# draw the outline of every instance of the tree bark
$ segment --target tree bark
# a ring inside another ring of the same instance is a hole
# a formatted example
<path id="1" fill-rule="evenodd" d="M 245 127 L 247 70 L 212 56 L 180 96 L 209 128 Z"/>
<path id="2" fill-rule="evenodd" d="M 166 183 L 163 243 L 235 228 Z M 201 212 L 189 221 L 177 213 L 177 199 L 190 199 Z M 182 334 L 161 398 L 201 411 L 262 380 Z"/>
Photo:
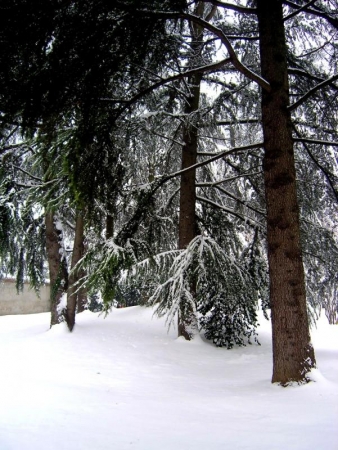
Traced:
<path id="1" fill-rule="evenodd" d="M 80 312 L 84 310 L 84 305 L 87 299 L 85 290 L 79 288 L 78 282 L 83 274 L 82 270 L 73 270 L 84 254 L 84 218 L 82 212 L 78 210 L 76 217 L 75 233 L 73 250 L 71 264 L 71 270 L 69 278 L 69 286 L 67 294 L 67 307 L 65 313 L 65 318 L 69 331 L 72 331 L 75 325 L 75 321 L 76 311 Z"/>
<path id="2" fill-rule="evenodd" d="M 310 339 L 307 313 L 305 284 L 300 239 L 299 206 L 298 206 L 291 117 L 287 108 L 289 104 L 289 91 L 287 71 L 287 50 L 284 32 L 282 2 L 277 0 L 257 0 L 260 41 L 261 67 L 262 75 L 270 84 L 271 91 L 263 90 L 262 97 L 262 119 L 265 151 L 263 164 L 267 213 L 267 234 L 270 286 L 270 296 L 272 320 L 273 350 L 273 372 L 272 381 L 285 385 L 294 381 L 300 383 L 307 381 L 306 374 L 316 365 L 314 352 Z"/>
<path id="3" fill-rule="evenodd" d="M 61 298 L 64 293 L 67 292 L 68 286 L 68 273 L 66 260 L 62 253 L 63 248 L 61 244 L 62 240 L 62 231 L 57 228 L 55 224 L 55 219 L 53 213 L 50 212 L 45 214 L 46 240 L 46 247 L 49 271 L 50 283 L 51 320 L 50 322 L 50 326 L 56 325 L 62 321 L 62 312 L 59 307 Z"/>
<path id="4" fill-rule="evenodd" d="M 186 107 L 184 112 L 189 118 L 183 129 L 183 140 L 181 169 L 185 169 L 197 163 L 198 142 L 198 131 L 199 127 L 197 114 L 198 114 L 200 95 L 200 88 L 202 77 L 202 73 L 198 73 L 187 78 L 187 83 L 190 91 L 188 94 Z M 180 192 L 179 236 L 179 249 L 185 249 L 196 236 L 197 232 L 196 216 L 195 212 L 196 200 L 196 170 L 192 170 L 181 175 Z M 183 336 L 186 340 L 191 340 L 192 336 L 192 328 L 196 327 L 194 313 L 188 305 L 182 303 L 179 314 L 178 321 L 178 336 Z M 192 60 L 197 58 L 202 50 L 203 40 L 203 28 L 196 24 L 191 24 L 192 44 Z M 195 14 L 202 17 L 204 12 L 204 2 L 199 2 L 196 7 Z M 194 297 L 196 289 L 195 283 L 191 283 L 190 290 Z"/>
<path id="5" fill-rule="evenodd" d="M 196 170 L 192 170 L 181 175 L 180 192 L 179 236 L 179 249 L 185 249 L 196 236 L 196 218 L 195 214 L 196 194 Z M 181 168 L 184 169 L 195 164 L 197 160 L 198 140 L 198 131 L 197 124 L 192 122 L 185 125 L 183 132 L 183 139 L 184 145 L 182 149 L 182 161 Z M 181 304 L 178 320 L 178 336 L 182 336 L 187 340 L 191 340 L 192 336 L 191 327 L 194 327 L 194 314 L 190 307 L 185 304 Z M 188 80 L 189 85 L 191 85 L 191 90 L 187 106 L 185 110 L 185 114 L 191 114 L 197 111 L 199 106 L 200 86 L 201 77 L 197 75 Z M 190 289 L 193 297 L 196 289 L 194 282 Z"/>

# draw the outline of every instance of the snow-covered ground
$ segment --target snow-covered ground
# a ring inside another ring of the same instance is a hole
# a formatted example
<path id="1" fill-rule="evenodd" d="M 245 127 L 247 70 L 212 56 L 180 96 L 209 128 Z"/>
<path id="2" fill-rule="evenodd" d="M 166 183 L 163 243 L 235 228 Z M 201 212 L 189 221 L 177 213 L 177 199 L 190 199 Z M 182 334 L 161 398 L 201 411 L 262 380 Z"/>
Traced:
<path id="1" fill-rule="evenodd" d="M 62 323 L 49 331 L 49 314 L 0 317 L 0 450 L 227 450 L 338 450 L 338 326 L 329 326 L 324 316 L 319 320 L 317 329 L 312 332 L 319 369 L 314 372 L 315 382 L 302 386 L 284 388 L 271 384 L 271 338 L 270 323 L 262 318 L 259 332 L 260 346 L 255 345 L 229 350 L 217 348 L 199 338 L 190 343 L 176 337 L 175 330 L 167 331 L 162 319 L 152 318 L 152 310 L 140 307 L 115 310 L 105 319 L 97 314 L 86 312 L 78 316 L 74 333 L 69 334 Z"/>

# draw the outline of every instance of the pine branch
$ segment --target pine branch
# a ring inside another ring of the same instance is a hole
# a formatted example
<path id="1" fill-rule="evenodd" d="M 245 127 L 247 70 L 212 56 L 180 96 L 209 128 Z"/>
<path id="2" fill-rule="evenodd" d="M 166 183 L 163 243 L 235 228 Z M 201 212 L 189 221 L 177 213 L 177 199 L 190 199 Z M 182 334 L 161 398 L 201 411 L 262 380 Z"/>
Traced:
<path id="1" fill-rule="evenodd" d="M 294 103 L 288 107 L 289 111 L 293 111 L 301 105 L 309 98 L 319 90 L 329 85 L 334 81 L 338 79 L 338 75 L 337 74 L 319 83 L 311 89 L 298 100 Z"/>
<path id="2" fill-rule="evenodd" d="M 160 87 L 171 82 L 189 77 L 198 73 L 202 73 L 211 72 L 218 70 L 222 68 L 227 64 L 232 62 L 230 58 L 227 58 L 215 63 L 195 68 L 172 76 L 167 78 L 163 78 L 159 81 L 155 83 L 138 93 L 133 97 L 128 100 L 122 99 L 118 99 L 102 98 L 101 101 L 116 103 L 123 103 L 120 113 L 121 114 L 129 107 L 137 101 L 155 90 Z"/>
<path id="3" fill-rule="evenodd" d="M 168 175 L 164 177 L 166 181 L 173 178 L 181 175 L 190 171 L 209 164 L 219 159 L 229 155 L 235 153 L 252 149 L 262 148 L 264 145 L 263 141 L 258 143 L 252 144 L 240 147 L 235 147 L 229 150 L 225 150 L 218 153 L 204 161 L 197 163 L 194 165 L 187 168 Z"/>
<path id="4" fill-rule="evenodd" d="M 313 144 L 317 144 L 327 146 L 338 146 L 338 142 L 332 141 L 326 141 L 314 139 L 310 139 L 301 137 L 295 138 L 294 136 L 293 140 L 296 142 L 299 142 Z M 299 133 L 296 130 L 297 134 Z"/>
<path id="5" fill-rule="evenodd" d="M 228 155 L 247 150 L 262 147 L 264 143 L 258 143 L 240 147 L 232 148 L 232 149 L 220 152 L 214 156 L 206 160 L 179 171 L 161 177 L 157 177 L 154 181 L 146 186 L 142 185 L 143 190 L 137 207 L 133 215 L 119 232 L 116 238 L 116 242 L 120 245 L 124 245 L 130 237 L 132 237 L 136 232 L 149 207 L 149 203 L 157 191 L 166 183 L 172 179 L 190 171 L 206 165 Z M 246 220 L 243 217 L 242 220 Z"/>
<path id="6" fill-rule="evenodd" d="M 227 38 L 230 40 L 235 40 L 252 41 L 257 41 L 259 40 L 259 36 L 252 36 L 234 35 L 227 35 Z"/>
<path id="7" fill-rule="evenodd" d="M 256 83 L 263 89 L 270 92 L 271 88 L 270 84 L 258 74 L 251 70 L 239 60 L 234 49 L 231 44 L 229 40 L 222 30 L 213 25 L 205 20 L 199 17 L 192 14 L 184 13 L 169 13 L 161 11 L 147 11 L 143 10 L 142 12 L 145 14 L 158 16 L 159 18 L 176 19 L 181 19 L 190 21 L 197 24 L 206 29 L 212 33 L 220 39 L 222 43 L 226 48 L 229 54 L 230 61 L 236 69 L 246 77 L 252 81 Z"/>
<path id="8" fill-rule="evenodd" d="M 239 120 L 220 121 L 216 122 L 217 127 L 218 126 L 236 125 L 239 124 L 258 124 L 262 122 L 258 119 L 241 119 Z"/>
<path id="9" fill-rule="evenodd" d="M 253 219 L 243 215 L 231 209 L 227 208 L 226 207 L 204 197 L 198 196 L 196 196 L 196 199 L 200 201 L 208 204 L 234 216 L 238 218 L 251 226 L 255 228 L 258 226 L 259 228 L 263 228 L 262 224 Z"/>
<path id="10" fill-rule="evenodd" d="M 218 7 L 220 7 L 238 12 L 246 14 L 254 15 L 258 14 L 256 8 L 253 8 L 245 7 L 217 0 L 206 0 L 206 3 L 209 3 L 214 5 Z"/>
<path id="11" fill-rule="evenodd" d="M 282 20 L 286 21 L 297 15 L 303 11 L 310 6 L 311 6 L 318 0 L 310 0 L 308 3 L 298 8 L 298 9 L 291 13 Z"/>
<path id="12" fill-rule="evenodd" d="M 323 141 L 319 141 L 308 139 L 298 138 L 294 138 L 294 140 L 295 140 L 302 143 L 306 151 L 314 163 L 320 170 L 323 174 L 329 185 L 335 197 L 337 202 L 338 202 L 338 192 L 332 180 L 331 179 L 332 176 L 336 176 L 323 167 L 320 163 L 315 157 L 311 151 L 308 145 L 305 144 L 310 143 L 323 143 Z M 299 131 L 295 129 L 295 126 L 294 128 L 297 135 L 300 135 Z M 335 144 L 338 146 L 338 143 Z M 327 142 L 326 144 L 323 145 L 327 145 Z"/>
<path id="13" fill-rule="evenodd" d="M 316 9 L 314 4 L 313 7 L 306 6 L 304 10 L 306 12 L 313 15 L 324 19 L 331 24 L 334 28 L 338 29 L 338 20 L 330 16 L 330 14 L 316 7 Z M 284 0 L 284 3 L 292 8 L 297 10 L 299 9 L 299 5 L 290 1 L 286 0 Z"/>
<path id="14" fill-rule="evenodd" d="M 308 79 L 313 80 L 319 82 L 325 81 L 323 78 L 313 75 L 305 71 L 305 70 L 293 67 L 289 67 L 291 68 L 288 68 L 288 74 L 291 75 L 297 75 L 308 78 Z"/>
<path id="15" fill-rule="evenodd" d="M 43 179 L 39 177 L 37 177 L 33 175 L 24 169 L 18 166 L 14 166 L 16 165 L 12 166 L 16 169 L 20 171 L 32 179 L 36 181 L 43 182 Z"/>
<path id="16" fill-rule="evenodd" d="M 246 202 L 240 199 L 231 193 L 220 186 L 215 186 L 216 188 L 217 189 L 221 191 L 222 193 L 236 201 L 244 206 L 249 209 L 256 213 L 265 217 L 265 211 L 259 210 L 253 207 Z"/>
<path id="17" fill-rule="evenodd" d="M 245 173 L 231 177 L 227 178 L 218 181 L 212 182 L 208 182 L 198 183 L 197 182 L 196 187 L 212 187 L 217 186 L 224 183 L 232 181 L 239 178 L 250 176 L 258 175 L 262 175 L 262 174 L 261 170 L 260 172 Z"/>

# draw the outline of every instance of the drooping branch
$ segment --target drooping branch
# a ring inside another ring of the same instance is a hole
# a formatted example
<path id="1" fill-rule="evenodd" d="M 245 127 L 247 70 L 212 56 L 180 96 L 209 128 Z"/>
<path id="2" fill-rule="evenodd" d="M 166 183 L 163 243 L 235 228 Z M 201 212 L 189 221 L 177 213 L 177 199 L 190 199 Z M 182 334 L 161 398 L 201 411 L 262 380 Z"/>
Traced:
<path id="1" fill-rule="evenodd" d="M 288 74 L 291 75 L 296 75 L 310 79 L 315 81 L 320 82 L 324 81 L 323 79 L 315 75 L 309 73 L 304 70 L 297 68 L 293 67 L 289 67 L 291 68 L 288 68 Z"/>
<path id="2" fill-rule="evenodd" d="M 300 7 L 288 15 L 284 18 L 284 21 L 286 21 L 294 17 L 303 11 L 307 8 L 313 5 L 317 0 L 310 0 L 308 3 Z"/>
<path id="3" fill-rule="evenodd" d="M 312 5 L 313 7 L 307 5 L 304 9 L 304 11 L 315 16 L 325 19 L 328 22 L 335 28 L 338 29 L 338 20 L 330 15 L 330 14 L 322 10 L 318 7 L 315 7 L 315 5 Z M 299 5 L 293 2 L 288 0 L 284 0 L 284 4 L 285 4 L 298 11 L 299 7 Z"/>
<path id="4" fill-rule="evenodd" d="M 229 40 L 223 31 L 205 20 L 199 17 L 192 14 L 184 13 L 170 13 L 159 11 L 148 11 L 142 10 L 142 13 L 146 15 L 156 16 L 160 18 L 169 19 L 181 19 L 189 21 L 201 26 L 212 33 L 220 39 L 222 43 L 226 48 L 230 57 L 230 61 L 236 69 L 246 77 L 252 81 L 256 83 L 263 89 L 268 92 L 270 92 L 271 88 L 269 83 L 263 78 L 258 74 L 249 69 L 248 67 L 239 60 L 236 53 Z"/>
<path id="5" fill-rule="evenodd" d="M 149 203 L 155 194 L 164 184 L 173 179 L 182 175 L 182 174 L 206 165 L 228 155 L 248 150 L 255 148 L 259 148 L 263 147 L 263 143 L 259 142 L 259 143 L 234 148 L 220 152 L 204 161 L 198 163 L 182 170 L 160 177 L 158 177 L 151 183 L 146 186 L 142 185 L 142 193 L 141 191 L 139 202 L 132 216 L 120 231 L 116 237 L 115 242 L 119 245 L 124 245 L 130 237 L 135 234 L 139 226 L 149 207 Z"/>
<path id="6" fill-rule="evenodd" d="M 196 16 L 189 14 L 184 14 L 181 18 L 189 20 L 195 22 L 199 24 L 212 33 L 218 37 L 226 48 L 228 52 L 230 58 L 233 65 L 238 71 L 251 80 L 255 82 L 263 89 L 269 92 L 271 88 L 269 83 L 259 75 L 251 70 L 241 62 L 239 60 L 236 53 L 229 40 L 222 30 L 209 23 L 202 19 Z"/>
<path id="7" fill-rule="evenodd" d="M 319 83 L 311 89 L 294 103 L 288 107 L 289 111 L 293 111 L 301 105 L 309 98 L 313 95 L 319 90 L 329 85 L 334 81 L 338 79 L 338 75 L 337 74 Z"/>
<path id="8" fill-rule="evenodd" d="M 182 79 L 189 77 L 198 73 L 203 73 L 216 71 L 222 68 L 227 64 L 232 62 L 230 58 L 227 58 L 215 63 L 204 66 L 195 68 L 172 76 L 167 78 L 162 79 L 141 91 L 128 100 L 113 99 L 105 98 L 100 100 L 113 103 L 124 103 L 119 113 L 121 114 L 138 100 L 149 94 L 158 88 L 174 81 Z"/>
<path id="9" fill-rule="evenodd" d="M 201 182 L 196 184 L 197 187 L 212 187 L 217 186 L 221 184 L 233 181 L 239 178 L 250 176 L 258 175 L 262 175 L 262 171 L 258 171 L 260 172 L 250 172 L 244 173 L 234 176 L 212 182 Z"/>
<path id="10" fill-rule="evenodd" d="M 243 215 L 235 211 L 206 198 L 200 196 L 196 196 L 197 200 L 208 204 L 234 216 L 238 218 L 246 223 L 251 226 L 257 228 L 255 227 L 263 228 L 262 224 L 253 219 Z"/>
<path id="11" fill-rule="evenodd" d="M 327 146 L 338 146 L 338 142 L 332 141 L 327 141 L 315 139 L 311 139 L 307 138 L 299 137 L 298 138 L 294 137 L 293 139 L 295 142 L 299 142 L 313 144 L 317 144 Z"/>
<path id="12" fill-rule="evenodd" d="M 238 119 L 240 120 L 235 120 L 219 121 L 215 124 L 218 126 L 236 125 L 241 124 L 258 124 L 262 122 L 258 119 Z"/>
<path id="13" fill-rule="evenodd" d="M 238 12 L 246 14 L 251 14 L 249 15 L 257 14 L 256 9 L 254 8 L 245 7 L 226 2 L 224 2 L 217 0 L 207 0 L 206 3 L 209 3 L 214 5 L 218 7 L 220 7 Z"/>
<path id="14" fill-rule="evenodd" d="M 225 189 L 220 186 L 216 186 L 216 189 L 220 190 L 223 194 L 231 198 L 242 205 L 256 213 L 265 217 L 265 211 L 256 209 L 247 203 L 249 202 L 244 201 Z"/>
<path id="15" fill-rule="evenodd" d="M 294 138 L 295 141 L 300 142 L 304 145 L 303 146 L 308 154 L 310 158 L 317 167 L 323 174 L 329 185 L 338 203 L 338 192 L 331 178 L 335 176 L 334 174 L 333 174 L 325 168 L 323 166 L 315 157 L 311 151 L 307 143 L 315 144 L 332 145 L 332 143 L 330 144 L 326 141 L 322 141 L 303 138 L 299 137 L 299 138 Z M 298 130 L 294 127 L 294 130 L 298 136 L 300 136 L 300 134 Z M 333 144 L 334 145 L 338 146 L 338 142 Z"/>
<path id="16" fill-rule="evenodd" d="M 31 179 L 42 183 L 43 181 L 44 180 L 40 177 L 37 177 L 27 171 L 21 167 L 14 165 L 13 166 L 14 168 L 20 171 L 26 175 Z"/>
<path id="17" fill-rule="evenodd" d="M 205 160 L 187 168 L 168 175 L 164 176 L 165 181 L 167 181 L 191 170 L 194 170 L 201 167 L 205 166 L 226 156 L 236 153 L 252 149 L 262 148 L 264 145 L 263 141 L 258 143 L 250 144 L 245 146 L 232 148 L 232 149 L 222 151 L 217 153 L 213 156 Z"/>

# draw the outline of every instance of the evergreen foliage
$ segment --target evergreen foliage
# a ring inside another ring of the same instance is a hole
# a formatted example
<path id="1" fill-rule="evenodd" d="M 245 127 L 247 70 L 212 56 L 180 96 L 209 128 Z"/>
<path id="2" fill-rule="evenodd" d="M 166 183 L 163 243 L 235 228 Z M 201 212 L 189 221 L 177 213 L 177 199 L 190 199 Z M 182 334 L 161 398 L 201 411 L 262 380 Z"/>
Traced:
<path id="1" fill-rule="evenodd" d="M 269 309 L 266 245 L 266 214 L 264 194 L 260 87 L 228 61 L 210 69 L 210 65 L 219 60 L 218 40 L 221 32 L 226 36 L 241 63 L 251 72 L 261 74 L 256 14 L 243 12 L 240 6 L 252 6 L 257 2 L 235 2 L 232 8 L 225 2 L 204 2 L 205 18 L 215 3 L 219 6 L 208 27 L 195 39 L 201 23 L 193 25 L 186 13 L 198 14 L 197 2 L 187 5 L 185 1 L 70 1 L 14 0 L 1 5 L 0 34 L 0 135 L 2 146 L 0 152 L 0 275 L 15 274 L 20 289 L 26 276 L 36 288 L 44 282 L 46 254 L 43 217 L 47 210 L 60 218 L 70 248 L 74 238 L 75 210 L 82 211 L 86 219 L 86 253 L 78 267 L 88 272 L 79 281 L 103 296 L 103 308 L 107 313 L 113 305 L 147 301 L 157 305 L 158 314 L 168 314 L 168 323 L 173 323 L 179 311 L 191 311 L 207 339 L 228 348 L 256 340 L 257 306 Z M 337 57 L 335 2 L 318 1 L 311 5 L 298 1 L 285 3 L 285 23 L 293 134 L 295 142 L 298 195 L 301 211 L 303 256 L 306 272 L 309 316 L 315 317 L 324 305 L 331 323 L 337 321 L 337 176 Z M 182 132 L 189 129 L 198 133 L 198 168 L 196 178 L 196 217 L 198 235 L 185 250 L 177 251 L 181 155 L 183 146 Z M 200 75 L 202 88 L 197 111 L 186 113 L 193 89 L 191 69 Z M 230 150 L 227 154 L 202 167 L 203 162 L 221 150 Z M 238 151 L 238 146 L 258 145 L 245 151 Z"/>

